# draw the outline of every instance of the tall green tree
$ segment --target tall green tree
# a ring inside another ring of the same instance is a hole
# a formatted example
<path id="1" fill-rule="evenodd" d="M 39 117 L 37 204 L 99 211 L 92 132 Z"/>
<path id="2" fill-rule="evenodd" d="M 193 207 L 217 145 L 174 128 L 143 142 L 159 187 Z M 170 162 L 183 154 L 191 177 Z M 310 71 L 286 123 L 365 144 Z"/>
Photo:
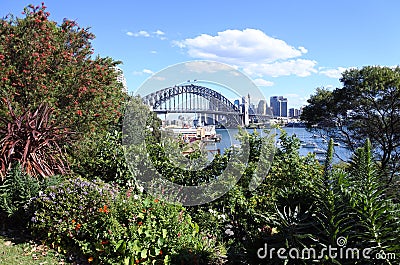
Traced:
<path id="1" fill-rule="evenodd" d="M 35 109 L 42 103 L 48 103 L 54 110 L 53 115 L 66 126 L 77 132 L 86 132 L 106 130 L 112 124 L 116 124 L 121 114 L 120 106 L 126 96 L 122 91 L 122 84 L 118 83 L 115 66 L 119 63 L 108 57 L 93 56 L 94 51 L 90 42 L 96 37 L 86 28 L 81 28 L 73 21 L 65 19 L 61 24 L 48 19 L 50 15 L 43 3 L 39 6 L 29 5 L 23 12 L 24 17 L 20 18 L 10 15 L 0 20 L 0 97 L 11 101 L 14 109 L 18 114 L 28 109 Z M 6 104 L 0 104 L 0 116 L 6 116 L 8 111 Z"/>
<path id="2" fill-rule="evenodd" d="M 391 182 L 394 176 L 398 174 L 400 167 L 400 67 L 394 67 L 369 66 L 359 69 L 351 69 L 344 72 L 340 80 L 343 84 L 343 88 L 337 88 L 333 91 L 329 91 L 325 89 L 317 89 L 316 93 L 310 97 L 301 117 L 307 123 L 310 128 L 315 125 L 337 141 L 344 143 L 354 151 L 364 143 L 365 139 L 369 138 L 380 163 L 381 170 L 385 172 Z"/>

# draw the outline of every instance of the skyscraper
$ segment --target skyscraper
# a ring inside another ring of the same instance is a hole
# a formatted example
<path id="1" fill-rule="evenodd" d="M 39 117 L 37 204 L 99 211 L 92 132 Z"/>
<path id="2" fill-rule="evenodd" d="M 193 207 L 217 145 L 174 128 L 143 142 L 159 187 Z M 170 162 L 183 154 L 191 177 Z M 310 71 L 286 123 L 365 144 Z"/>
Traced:
<path id="1" fill-rule="evenodd" d="M 288 102 L 287 98 L 285 98 L 281 97 L 280 102 L 281 109 L 280 110 L 280 116 L 283 117 L 287 117 L 288 115 Z"/>
<path id="2" fill-rule="evenodd" d="M 265 100 L 260 100 L 258 105 L 257 112 L 258 114 L 265 115 L 266 113 L 266 111 L 267 105 Z"/>
<path id="3" fill-rule="evenodd" d="M 122 69 L 118 67 L 115 67 L 115 71 L 116 71 L 118 75 L 117 77 L 117 81 L 122 84 L 123 88 L 123 92 L 128 93 L 128 89 L 126 80 L 123 73 Z"/>
<path id="4" fill-rule="evenodd" d="M 274 97 L 270 97 L 270 106 L 272 109 L 273 115 L 276 117 L 287 117 L 287 110 L 288 112 L 287 106 L 288 100 L 282 96 L 272 96 Z"/>

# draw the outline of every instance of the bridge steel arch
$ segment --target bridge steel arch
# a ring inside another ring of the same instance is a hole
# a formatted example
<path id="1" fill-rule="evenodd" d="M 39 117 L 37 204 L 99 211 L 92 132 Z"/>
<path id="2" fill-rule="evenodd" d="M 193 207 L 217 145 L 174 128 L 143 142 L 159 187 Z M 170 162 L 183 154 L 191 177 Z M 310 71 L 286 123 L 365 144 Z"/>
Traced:
<path id="1" fill-rule="evenodd" d="M 219 103 L 228 110 L 232 110 L 233 113 L 241 114 L 241 109 L 235 105 L 219 92 L 209 88 L 202 86 L 190 84 L 191 85 L 185 85 L 169 87 L 160 90 L 147 95 L 142 98 L 143 102 L 147 105 L 153 107 L 151 108 L 156 109 L 161 106 L 161 104 L 179 95 L 184 94 L 192 94 L 200 96 L 208 100 L 218 100 Z"/>

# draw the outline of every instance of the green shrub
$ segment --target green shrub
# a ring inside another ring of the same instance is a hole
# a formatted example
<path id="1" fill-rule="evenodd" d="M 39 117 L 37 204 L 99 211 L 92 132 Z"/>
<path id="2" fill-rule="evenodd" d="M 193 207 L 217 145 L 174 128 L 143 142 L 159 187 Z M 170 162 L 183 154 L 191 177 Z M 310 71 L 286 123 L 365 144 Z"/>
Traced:
<path id="1" fill-rule="evenodd" d="M 115 244 L 118 258 L 124 257 L 125 262 L 147 264 L 206 264 L 216 249 L 216 243 L 206 235 L 201 233 L 197 224 L 193 222 L 190 216 L 183 207 L 166 203 L 149 196 L 142 196 L 128 194 L 121 194 L 113 206 L 111 212 L 122 226 L 126 229 L 126 234 L 118 238 L 114 237 L 110 237 L 110 241 Z"/>
<path id="2" fill-rule="evenodd" d="M 87 139 L 80 141 L 79 154 L 73 159 L 71 167 L 74 172 L 88 179 L 100 178 L 104 181 L 108 182 L 113 181 L 124 185 L 129 174 L 130 174 L 125 160 L 124 151 L 121 137 L 122 133 L 118 129 L 103 135 L 93 134 L 91 139 Z"/>
<path id="3" fill-rule="evenodd" d="M 200 233 L 198 225 L 193 223 L 183 207 L 167 204 L 151 197 L 135 195 L 130 191 L 126 192 L 120 192 L 115 188 L 100 181 L 89 181 L 79 177 L 68 180 L 59 185 L 50 187 L 32 202 L 36 211 L 32 219 L 32 228 L 37 236 L 41 236 L 46 242 L 64 253 L 68 252 L 83 256 L 95 264 L 132 264 L 140 262 L 142 264 L 175 264 L 183 262 L 199 262 L 203 265 L 205 260 L 209 259 L 215 248 L 215 241 L 209 239 Z"/>
<path id="4" fill-rule="evenodd" d="M 114 67 L 119 63 L 108 57 L 93 56 L 92 40 L 96 37 L 86 28 L 82 28 L 74 21 L 65 19 L 61 22 L 52 21 L 43 3 L 40 7 L 31 5 L 24 9 L 22 18 L 10 15 L 0 20 L 1 54 L 0 61 L 2 66 L 0 70 L 0 97 L 8 98 L 14 103 L 17 115 L 29 108 L 36 108 L 43 103 L 47 103 L 54 111 L 56 118 L 73 131 L 88 134 L 92 132 L 105 132 L 118 121 L 122 114 L 121 108 L 126 95 L 122 90 L 122 84 L 117 81 L 118 74 Z M 0 106 L 0 116 L 4 116 L 7 112 L 6 106 Z"/>
<path id="5" fill-rule="evenodd" d="M 27 206 L 31 198 L 38 196 L 39 192 L 47 187 L 47 186 L 58 182 L 60 178 L 58 176 L 54 176 L 41 180 L 34 178 L 25 173 L 19 165 L 16 165 L 8 172 L 6 180 L 0 185 L 0 210 L 7 215 L 8 222 L 14 229 L 20 226 L 25 227 L 32 213 Z"/>
<path id="6" fill-rule="evenodd" d="M 49 187 L 42 193 L 38 197 L 33 199 L 31 204 L 35 211 L 31 221 L 31 228 L 33 229 L 34 235 L 42 238 L 50 245 L 60 251 L 68 252 L 69 251 L 80 254 L 90 254 L 96 251 L 96 244 L 100 237 L 103 230 L 98 231 L 104 224 L 101 218 L 102 214 L 99 209 L 106 211 L 116 193 L 115 189 L 99 181 L 88 181 L 80 177 L 75 177 L 64 181 L 57 185 Z"/>
<path id="7" fill-rule="evenodd" d="M 11 224 L 13 222 L 16 224 L 23 224 L 25 219 L 27 218 L 24 210 L 24 206 L 28 203 L 30 199 L 38 194 L 40 189 L 40 184 L 38 180 L 31 177 L 22 171 L 20 166 L 16 166 L 7 173 L 7 177 L 0 187 L 0 210 L 4 212 L 7 216 Z"/>

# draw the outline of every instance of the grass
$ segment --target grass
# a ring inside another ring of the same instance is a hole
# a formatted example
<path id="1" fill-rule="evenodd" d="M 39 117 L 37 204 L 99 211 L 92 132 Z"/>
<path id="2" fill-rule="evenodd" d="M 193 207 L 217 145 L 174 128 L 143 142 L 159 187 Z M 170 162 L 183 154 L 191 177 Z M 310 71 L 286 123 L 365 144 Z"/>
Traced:
<path id="1" fill-rule="evenodd" d="M 37 244 L 31 241 L 25 242 L 20 238 L 14 237 L 9 237 L 1 233 L 0 238 L 0 265 L 43 265 L 47 264 L 51 265 L 58 264 L 65 264 L 63 257 L 53 250 L 51 250 L 46 246 Z"/>

